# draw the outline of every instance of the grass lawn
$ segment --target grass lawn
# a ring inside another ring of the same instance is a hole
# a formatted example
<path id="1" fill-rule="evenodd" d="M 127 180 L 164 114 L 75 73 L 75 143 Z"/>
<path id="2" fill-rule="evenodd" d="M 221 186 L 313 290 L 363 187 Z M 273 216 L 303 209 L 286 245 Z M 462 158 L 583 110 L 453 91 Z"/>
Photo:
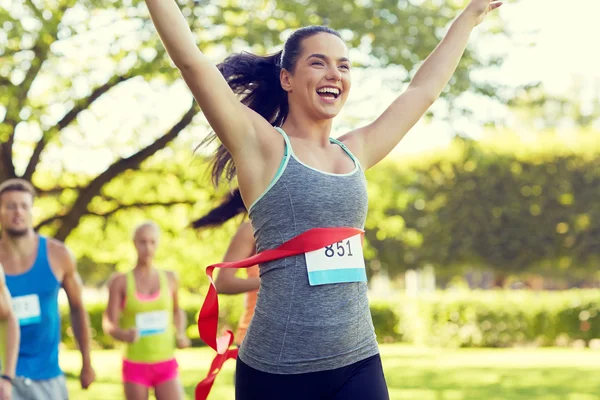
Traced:
<path id="1" fill-rule="evenodd" d="M 381 345 L 385 373 L 392 400 L 408 399 L 423 400 L 460 400 L 464 399 L 489 400 L 507 399 L 512 400 L 538 399 L 549 400 L 600 400 L 600 352 L 587 349 L 476 349 L 444 350 L 411 347 L 402 345 Z M 72 399 L 109 400 L 123 398 L 120 377 L 121 360 L 119 351 L 95 351 L 92 356 L 98 379 L 86 393 L 80 389 L 78 378 L 80 363 L 79 353 L 75 351 L 62 351 L 61 364 L 68 378 L 69 391 Z M 189 399 L 193 398 L 195 383 L 205 375 L 213 354 L 205 349 L 193 349 L 178 352 L 177 357 L 180 366 L 181 376 Z M 229 360 L 216 381 L 210 400 L 234 400 L 233 378 L 234 362 Z"/>

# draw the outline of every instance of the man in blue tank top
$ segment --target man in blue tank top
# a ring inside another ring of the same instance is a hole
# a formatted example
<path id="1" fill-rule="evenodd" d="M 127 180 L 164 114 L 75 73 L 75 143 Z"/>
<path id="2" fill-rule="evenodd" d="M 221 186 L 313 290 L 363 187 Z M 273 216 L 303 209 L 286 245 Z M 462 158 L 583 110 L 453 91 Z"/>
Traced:
<path id="1" fill-rule="evenodd" d="M 4 273 L 2 265 L 0 263 L 0 369 L 1 373 L 0 380 L 0 400 L 10 400 L 12 397 L 12 384 L 15 373 L 19 342 L 19 326 L 15 315 L 12 309 L 10 292 L 6 286 Z"/>
<path id="2" fill-rule="evenodd" d="M 89 318 L 82 299 L 82 286 L 74 258 L 65 245 L 59 241 L 41 236 L 34 231 L 32 223 L 32 210 L 35 193 L 33 186 L 25 180 L 13 179 L 0 184 L 0 226 L 2 230 L 0 238 L 0 262 L 4 267 L 6 283 L 12 297 L 13 310 L 19 322 L 21 337 L 15 377 L 12 381 L 13 400 L 64 400 L 68 398 L 65 378 L 59 366 L 60 318 L 58 303 L 58 294 L 61 287 L 65 290 L 69 303 L 72 328 L 82 356 L 81 385 L 86 390 L 95 379 L 95 374 L 90 361 L 90 339 Z"/>

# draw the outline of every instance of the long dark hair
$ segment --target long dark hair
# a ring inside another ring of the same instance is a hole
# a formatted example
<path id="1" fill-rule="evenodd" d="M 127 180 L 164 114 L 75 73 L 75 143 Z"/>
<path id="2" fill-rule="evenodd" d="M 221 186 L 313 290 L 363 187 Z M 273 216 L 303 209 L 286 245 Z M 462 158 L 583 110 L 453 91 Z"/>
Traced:
<path id="1" fill-rule="evenodd" d="M 245 52 L 231 55 L 217 66 L 235 94 L 240 96 L 240 101 L 246 106 L 257 112 L 273 126 L 281 126 L 286 119 L 289 111 L 287 93 L 281 86 L 280 79 L 280 72 L 282 68 L 293 74 L 298 58 L 302 51 L 302 41 L 319 33 L 329 33 L 341 38 L 340 34 L 334 30 L 325 26 L 308 26 L 295 30 L 284 44 L 283 50 L 268 56 L 260 56 Z M 236 169 L 231 156 L 224 146 L 220 144 L 211 161 L 211 173 L 213 185 L 218 186 L 221 176 L 225 173 L 226 181 L 230 181 L 236 176 Z M 200 146 L 212 143 L 217 137 L 213 130 L 202 142 Z"/>
<path id="2" fill-rule="evenodd" d="M 210 211 L 204 216 L 192 222 L 191 225 L 194 228 L 199 229 L 219 226 L 236 216 L 242 213 L 246 213 L 246 209 L 241 196 L 239 189 L 235 189 L 232 193 L 227 196 L 219 205 Z"/>

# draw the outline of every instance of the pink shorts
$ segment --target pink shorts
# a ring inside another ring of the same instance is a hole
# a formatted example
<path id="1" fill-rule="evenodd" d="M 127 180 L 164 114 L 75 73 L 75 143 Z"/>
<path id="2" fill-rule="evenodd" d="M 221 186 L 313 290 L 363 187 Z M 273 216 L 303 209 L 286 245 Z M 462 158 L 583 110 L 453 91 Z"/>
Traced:
<path id="1" fill-rule="evenodd" d="M 154 363 L 142 363 L 123 360 L 122 373 L 122 379 L 124 383 L 135 383 L 149 388 L 153 388 L 167 381 L 176 379 L 178 375 L 178 365 L 176 359 L 172 359 L 167 361 Z"/>

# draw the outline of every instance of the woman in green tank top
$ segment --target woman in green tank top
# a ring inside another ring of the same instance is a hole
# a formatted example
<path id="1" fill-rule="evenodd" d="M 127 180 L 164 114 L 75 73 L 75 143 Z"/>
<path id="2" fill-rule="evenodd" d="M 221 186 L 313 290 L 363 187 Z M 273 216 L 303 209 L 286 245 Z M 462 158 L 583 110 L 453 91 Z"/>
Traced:
<path id="1" fill-rule="evenodd" d="M 156 224 L 150 222 L 140 225 L 134 232 L 134 243 L 139 257 L 135 268 L 127 273 L 117 273 L 111 279 L 109 285 L 109 299 L 103 322 L 103 329 L 116 339 L 125 343 L 122 374 L 126 400 L 148 399 L 150 387 L 154 389 L 156 398 L 160 400 L 183 399 L 183 392 L 178 377 L 178 367 L 175 358 L 175 347 L 184 348 L 190 346 L 190 341 L 185 334 L 185 315 L 179 308 L 177 295 L 178 285 L 174 272 L 155 269 L 153 262 L 154 256 L 158 243 L 159 229 Z"/>

